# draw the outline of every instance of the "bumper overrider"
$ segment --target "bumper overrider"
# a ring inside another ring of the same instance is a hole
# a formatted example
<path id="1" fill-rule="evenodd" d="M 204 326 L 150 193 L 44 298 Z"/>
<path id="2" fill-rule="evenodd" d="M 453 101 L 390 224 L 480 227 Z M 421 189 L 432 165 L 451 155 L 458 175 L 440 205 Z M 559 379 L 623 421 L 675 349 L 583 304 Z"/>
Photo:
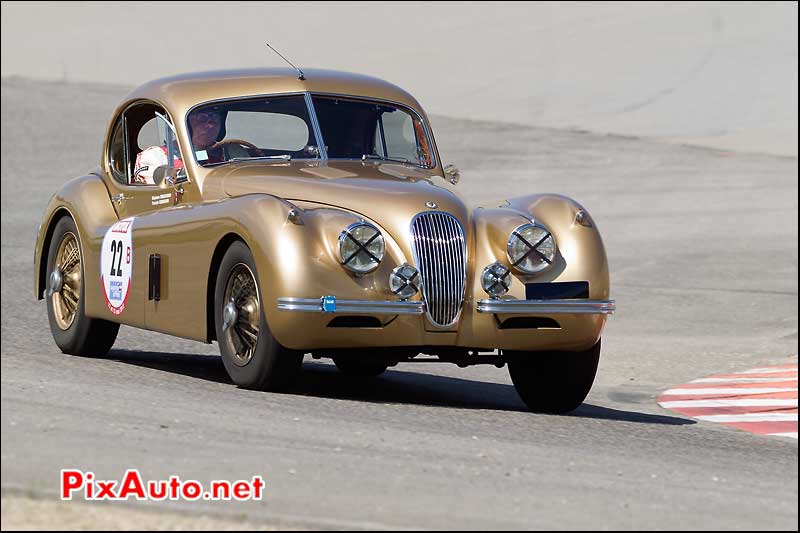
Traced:
<path id="1" fill-rule="evenodd" d="M 329 295 L 318 298 L 300 298 L 282 297 L 277 299 L 277 308 L 286 311 L 323 313 L 359 313 L 389 315 L 422 315 L 427 311 L 425 302 L 421 301 L 338 300 L 335 296 Z M 494 314 L 541 315 L 567 314 L 596 315 L 608 315 L 615 313 L 615 300 L 566 299 L 528 300 L 504 299 L 484 299 L 477 302 L 477 312 Z"/>

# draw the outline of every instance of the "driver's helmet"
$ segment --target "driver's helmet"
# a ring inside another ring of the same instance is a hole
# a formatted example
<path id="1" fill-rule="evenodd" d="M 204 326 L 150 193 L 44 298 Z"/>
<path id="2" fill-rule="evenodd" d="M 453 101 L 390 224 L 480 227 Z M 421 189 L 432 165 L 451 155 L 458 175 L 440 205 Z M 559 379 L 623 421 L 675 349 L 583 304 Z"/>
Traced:
<path id="1" fill-rule="evenodd" d="M 134 169 L 134 173 L 131 179 L 131 184 L 141 184 L 154 185 L 153 173 L 157 167 L 168 165 L 167 146 L 153 146 L 144 150 L 137 155 Z M 183 162 L 179 159 L 175 159 L 172 163 L 173 167 L 178 169 L 183 168 Z"/>

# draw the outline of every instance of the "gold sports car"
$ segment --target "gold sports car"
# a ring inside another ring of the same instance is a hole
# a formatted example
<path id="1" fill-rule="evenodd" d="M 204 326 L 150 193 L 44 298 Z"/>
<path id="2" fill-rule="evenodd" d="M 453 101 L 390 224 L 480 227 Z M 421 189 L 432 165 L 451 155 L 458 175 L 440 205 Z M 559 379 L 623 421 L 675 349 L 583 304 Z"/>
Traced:
<path id="1" fill-rule="evenodd" d="M 582 206 L 564 196 L 533 194 L 508 199 L 501 207 L 468 208 L 457 194 L 458 170 L 442 165 L 427 116 L 415 98 L 395 85 L 371 77 L 324 70 L 256 69 L 187 74 L 149 82 L 134 90 L 116 109 L 108 127 L 98 169 L 66 183 L 52 198 L 43 217 L 35 247 L 34 284 L 37 299 L 46 299 L 49 322 L 56 344 L 64 353 L 101 356 L 111 349 L 121 324 L 206 342 L 217 341 L 226 369 L 234 383 L 245 388 L 273 390 L 287 386 L 299 371 L 304 354 L 332 359 L 342 372 L 372 377 L 401 362 L 434 360 L 465 366 L 479 364 L 508 365 L 511 378 L 523 401 L 534 411 L 566 412 L 579 406 L 591 388 L 599 362 L 601 330 L 616 306 L 609 298 L 609 274 L 603 242 L 593 220 Z"/>

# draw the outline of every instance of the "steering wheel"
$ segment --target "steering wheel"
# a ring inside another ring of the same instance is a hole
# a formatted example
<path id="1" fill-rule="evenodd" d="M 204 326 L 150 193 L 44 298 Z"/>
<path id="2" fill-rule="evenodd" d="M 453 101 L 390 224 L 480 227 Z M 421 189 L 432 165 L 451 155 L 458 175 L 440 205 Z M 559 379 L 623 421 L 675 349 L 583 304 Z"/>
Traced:
<path id="1" fill-rule="evenodd" d="M 252 155 L 259 157 L 263 157 L 265 153 L 255 145 L 247 141 L 239 139 L 227 139 L 216 142 L 211 148 L 219 148 L 225 145 L 234 144 L 232 145 L 237 145 L 247 148 L 248 152 L 252 150 Z"/>

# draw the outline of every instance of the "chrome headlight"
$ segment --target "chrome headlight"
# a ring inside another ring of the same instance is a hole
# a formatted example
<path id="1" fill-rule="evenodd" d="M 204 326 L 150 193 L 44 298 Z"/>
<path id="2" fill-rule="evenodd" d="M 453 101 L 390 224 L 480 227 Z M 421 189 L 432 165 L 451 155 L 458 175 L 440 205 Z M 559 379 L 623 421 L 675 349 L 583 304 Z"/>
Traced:
<path id="1" fill-rule="evenodd" d="M 531 274 L 537 273 L 547 269 L 554 262 L 557 250 L 555 239 L 551 233 L 542 226 L 528 223 L 517 227 L 510 235 L 507 245 L 507 251 L 511 266 L 524 273 Z"/>
<path id="2" fill-rule="evenodd" d="M 369 273 L 378 267 L 385 254 L 385 243 L 379 230 L 374 226 L 365 222 L 357 222 L 347 227 L 341 234 L 339 238 L 339 248 L 341 261 L 343 266 L 359 274 Z"/>

